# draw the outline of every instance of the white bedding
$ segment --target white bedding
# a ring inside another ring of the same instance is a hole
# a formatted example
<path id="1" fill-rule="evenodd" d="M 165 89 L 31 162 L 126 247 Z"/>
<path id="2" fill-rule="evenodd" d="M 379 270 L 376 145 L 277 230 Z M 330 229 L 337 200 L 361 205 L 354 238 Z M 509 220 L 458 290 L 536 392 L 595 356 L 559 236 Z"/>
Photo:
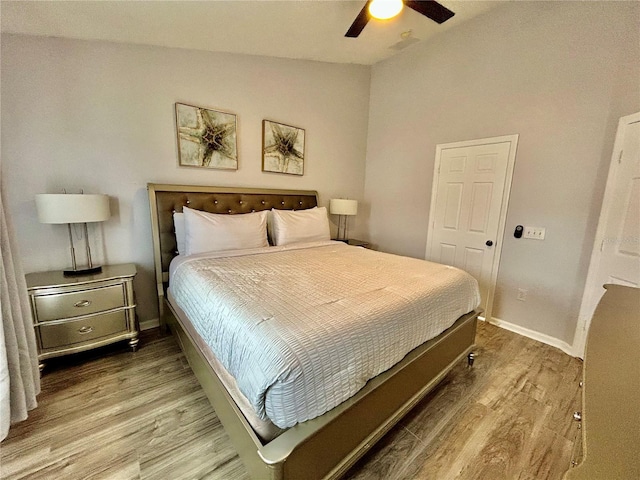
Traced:
<path id="1" fill-rule="evenodd" d="M 170 267 L 170 289 L 178 305 L 184 310 L 196 330 L 231 375 L 260 418 L 269 419 L 280 428 L 286 428 L 322 414 L 354 395 L 370 379 L 393 366 L 415 347 L 436 336 L 453 324 L 457 318 L 477 307 L 481 301 L 477 283 L 470 275 L 454 267 L 347 246 L 341 242 L 316 242 L 316 243 L 176 257 Z"/>

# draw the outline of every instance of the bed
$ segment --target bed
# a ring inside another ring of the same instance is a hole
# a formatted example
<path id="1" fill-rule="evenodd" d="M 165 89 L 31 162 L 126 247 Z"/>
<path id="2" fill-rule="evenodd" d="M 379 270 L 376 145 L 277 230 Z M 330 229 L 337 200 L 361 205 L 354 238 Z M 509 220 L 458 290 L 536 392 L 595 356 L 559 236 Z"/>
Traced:
<path id="1" fill-rule="evenodd" d="M 283 210 L 306 210 L 318 206 L 317 193 L 313 191 L 256 189 L 148 184 L 161 324 L 175 334 L 192 368 L 252 478 L 267 479 L 289 479 L 338 478 L 422 398 L 459 362 L 466 358 L 472 364 L 478 310 L 472 310 L 462 314 L 444 332 L 414 348 L 396 364 L 378 374 L 346 400 L 341 399 L 326 412 L 307 420 L 303 416 L 292 421 L 292 426 L 265 433 L 256 427 L 238 395 L 216 363 L 215 357 L 207 346 L 183 307 L 168 288 L 170 266 L 178 251 L 173 214 L 191 209 L 213 213 L 240 214 L 274 209 Z M 326 244 L 305 246 L 326 260 L 345 252 L 359 258 L 368 255 L 354 247 L 327 242 Z M 279 252 L 277 246 L 264 255 L 301 255 L 295 248 Z M 197 271 L 207 270 L 209 263 L 218 268 L 219 260 L 202 259 Z M 232 257 L 222 269 L 233 270 L 244 259 Z"/>

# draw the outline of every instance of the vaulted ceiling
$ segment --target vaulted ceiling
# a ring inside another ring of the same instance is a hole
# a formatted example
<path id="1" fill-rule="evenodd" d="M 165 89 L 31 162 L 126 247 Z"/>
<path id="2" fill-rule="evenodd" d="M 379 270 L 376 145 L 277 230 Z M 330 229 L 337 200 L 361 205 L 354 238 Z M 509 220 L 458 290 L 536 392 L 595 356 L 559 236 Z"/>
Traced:
<path id="1" fill-rule="evenodd" d="M 501 4 L 497 1 L 455 1 L 443 0 L 439 2 L 456 13 L 453 18 L 440 25 L 406 7 L 397 18 L 387 21 L 371 20 L 358 38 L 345 38 L 344 34 L 366 2 L 365 0 L 349 1 L 334 0 L 244 1 L 64 1 L 58 0 L 46 1 L 2 0 L 0 4 L 1 32 L 92 40 L 100 40 L 150 45 L 322 61 L 371 65 L 417 43 L 456 26 Z"/>

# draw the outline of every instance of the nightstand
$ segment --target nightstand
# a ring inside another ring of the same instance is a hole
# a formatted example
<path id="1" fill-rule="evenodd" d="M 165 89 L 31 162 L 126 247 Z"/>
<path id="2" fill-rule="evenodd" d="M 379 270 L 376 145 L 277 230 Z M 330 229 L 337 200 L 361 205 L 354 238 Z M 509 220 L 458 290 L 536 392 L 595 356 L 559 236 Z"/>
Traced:
<path id="1" fill-rule="evenodd" d="M 43 360 L 50 358 L 91 349 L 119 341 L 128 339 L 130 347 L 135 351 L 138 343 L 138 332 L 136 327 L 133 279 L 136 274 L 136 267 L 132 264 L 102 266 L 102 272 L 90 275 L 73 277 L 64 276 L 62 271 L 40 272 L 27 274 L 26 279 L 34 321 L 41 371 L 44 366 Z"/>
<path id="2" fill-rule="evenodd" d="M 370 247 L 371 249 L 370 244 L 369 242 L 355 239 L 337 240 L 336 238 L 337 241 L 341 241 L 351 246 L 357 246 L 369 249 Z"/>

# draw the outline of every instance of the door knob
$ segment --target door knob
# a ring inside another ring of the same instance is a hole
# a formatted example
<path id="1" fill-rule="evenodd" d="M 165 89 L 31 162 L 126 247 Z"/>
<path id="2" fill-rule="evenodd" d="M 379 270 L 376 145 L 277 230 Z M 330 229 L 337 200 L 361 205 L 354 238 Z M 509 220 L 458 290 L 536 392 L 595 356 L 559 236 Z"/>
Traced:
<path id="1" fill-rule="evenodd" d="M 493 241 L 491 240 L 487 240 L 486 242 L 486 246 L 490 247 L 493 246 Z"/>

